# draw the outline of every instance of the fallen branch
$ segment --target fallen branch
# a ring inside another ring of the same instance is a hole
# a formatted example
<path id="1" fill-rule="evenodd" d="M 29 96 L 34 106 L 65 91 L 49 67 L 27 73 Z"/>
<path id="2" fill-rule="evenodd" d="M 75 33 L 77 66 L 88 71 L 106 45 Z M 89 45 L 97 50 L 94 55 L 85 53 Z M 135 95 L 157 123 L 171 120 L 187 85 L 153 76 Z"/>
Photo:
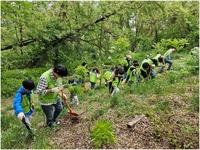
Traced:
<path id="1" fill-rule="evenodd" d="M 133 126 L 142 119 L 145 115 L 143 114 L 135 118 L 127 124 L 127 127 L 131 128 Z"/>

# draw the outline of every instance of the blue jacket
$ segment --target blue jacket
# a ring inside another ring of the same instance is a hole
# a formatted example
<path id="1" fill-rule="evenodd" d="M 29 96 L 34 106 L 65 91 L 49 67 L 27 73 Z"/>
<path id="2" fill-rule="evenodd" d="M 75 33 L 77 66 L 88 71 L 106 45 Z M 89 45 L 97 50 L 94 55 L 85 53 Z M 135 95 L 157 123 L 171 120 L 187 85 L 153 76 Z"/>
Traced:
<path id="1" fill-rule="evenodd" d="M 21 104 L 21 103 L 23 99 L 23 96 L 25 93 L 30 101 L 30 97 L 32 93 L 33 95 L 33 91 L 29 92 L 31 93 L 26 92 L 23 86 L 21 86 L 17 91 L 14 98 L 13 105 L 14 110 L 14 114 L 16 117 L 19 113 L 24 112 L 22 107 Z M 31 108 L 29 112 L 24 115 L 27 117 L 29 116 L 35 111 Z"/>

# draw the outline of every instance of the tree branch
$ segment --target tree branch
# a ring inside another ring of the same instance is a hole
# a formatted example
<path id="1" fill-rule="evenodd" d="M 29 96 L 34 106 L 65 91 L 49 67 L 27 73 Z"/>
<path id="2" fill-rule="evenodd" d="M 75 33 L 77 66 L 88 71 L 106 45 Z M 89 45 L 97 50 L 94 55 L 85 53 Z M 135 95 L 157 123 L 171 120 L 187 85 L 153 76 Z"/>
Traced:
<path id="1" fill-rule="evenodd" d="M 101 18 L 98 19 L 93 22 L 83 26 L 83 27 L 80 28 L 75 30 L 75 31 L 79 32 L 84 29 L 86 29 L 94 25 L 99 23 L 100 22 L 105 20 L 105 19 L 110 17 L 111 16 L 115 15 L 118 11 L 118 10 L 115 10 L 111 13 L 106 15 L 101 17 Z M 34 40 L 29 40 L 23 41 L 20 43 L 13 44 L 5 47 L 0 49 L 2 50 L 1 51 L 7 50 L 13 48 L 14 46 L 18 46 L 20 47 L 28 45 L 36 41 L 38 39 L 32 39 Z M 50 45 L 55 46 L 68 38 L 70 38 L 73 34 L 74 33 L 70 33 L 64 36 L 60 39 L 54 40 L 50 42 Z M 120 10 L 124 8 L 120 7 L 119 10 Z M 134 1 L 130 1 L 131 4 Z"/>
<path id="2" fill-rule="evenodd" d="M 22 47 L 30 44 L 31 43 L 35 42 L 37 40 L 35 39 L 30 39 L 23 41 L 19 43 L 14 43 L 16 44 L 9 45 L 3 48 L 1 48 L 1 51 L 8 50 L 8 49 L 12 49 L 12 48 L 17 46 Z"/>

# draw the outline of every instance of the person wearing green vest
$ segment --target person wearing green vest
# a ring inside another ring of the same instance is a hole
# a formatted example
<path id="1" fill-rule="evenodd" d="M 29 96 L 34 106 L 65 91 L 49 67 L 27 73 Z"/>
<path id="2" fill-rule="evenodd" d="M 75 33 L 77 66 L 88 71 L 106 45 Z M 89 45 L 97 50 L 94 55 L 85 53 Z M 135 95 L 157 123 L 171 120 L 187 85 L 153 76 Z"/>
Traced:
<path id="1" fill-rule="evenodd" d="M 131 55 L 127 55 L 124 62 L 123 61 L 123 65 L 124 69 L 123 67 L 124 70 L 123 79 L 126 79 L 127 77 L 127 72 L 131 64 L 131 60 L 132 56 Z"/>
<path id="2" fill-rule="evenodd" d="M 160 67 L 159 71 L 158 72 L 158 73 L 162 73 L 163 72 L 163 68 L 164 68 L 167 62 L 165 62 L 165 60 L 164 56 L 161 55 L 160 52 L 157 52 L 156 56 L 153 57 L 152 60 L 156 67 Z"/>
<path id="3" fill-rule="evenodd" d="M 29 79 L 28 80 L 24 80 L 22 83 L 22 85 L 17 91 L 14 97 L 13 103 L 14 113 L 14 114 L 21 122 L 24 117 L 26 122 L 31 128 L 31 115 L 32 115 L 34 111 L 34 107 L 33 96 L 34 95 L 33 90 L 35 87 L 35 85 L 33 81 Z"/>
<path id="4" fill-rule="evenodd" d="M 163 55 L 165 63 L 165 64 L 168 63 L 169 64 L 167 70 L 168 71 L 171 69 L 173 62 L 171 59 L 171 56 L 170 56 L 172 52 L 175 52 L 177 50 L 174 48 L 170 48 L 167 52 L 166 51 L 164 55 Z M 164 66 L 160 69 L 159 73 L 162 73 L 163 72 L 163 68 L 166 66 Z"/>
<path id="5" fill-rule="evenodd" d="M 137 83 L 140 81 L 140 77 L 139 73 L 137 69 L 139 65 L 137 60 L 134 60 L 133 63 L 129 68 L 127 72 L 126 84 L 127 82 L 130 87 L 133 83 L 139 84 Z"/>
<path id="6" fill-rule="evenodd" d="M 71 103 L 69 104 L 72 104 L 77 103 L 75 104 L 79 105 L 78 94 L 76 92 L 77 90 L 76 89 L 78 85 L 77 82 L 75 82 L 73 77 L 71 77 L 68 82 L 68 89 L 70 92 Z"/>
<path id="7" fill-rule="evenodd" d="M 171 53 L 176 51 L 176 49 L 174 48 L 169 48 L 171 49 L 167 50 L 163 56 L 165 57 L 163 58 L 167 58 L 171 60 Z"/>
<path id="8" fill-rule="evenodd" d="M 155 65 L 151 59 L 149 58 L 145 58 L 142 62 L 140 66 L 141 75 L 144 79 L 155 78 L 156 74 L 155 70 L 152 69 L 156 66 Z"/>
<path id="9" fill-rule="evenodd" d="M 98 68 L 94 68 L 90 73 L 90 81 L 91 85 L 90 89 L 93 90 L 95 87 L 95 83 L 96 85 L 97 80 L 99 77 L 99 72 Z"/>
<path id="10" fill-rule="evenodd" d="M 160 56 L 161 58 L 161 56 L 160 52 L 156 52 L 158 53 L 151 59 L 153 61 L 153 65 L 154 63 L 157 68 L 159 65 L 159 60 L 158 60 Z"/>
<path id="11" fill-rule="evenodd" d="M 111 96 L 112 96 L 119 93 L 120 91 L 118 87 L 119 87 L 119 84 L 120 86 L 123 80 L 124 70 L 123 68 L 117 68 L 119 69 L 115 70 L 115 73 L 113 77 L 111 77 L 112 83 L 111 81 L 112 85 L 112 88 L 110 90 Z"/>
<path id="12" fill-rule="evenodd" d="M 61 124 L 59 123 L 61 122 L 56 121 L 57 118 L 61 112 L 63 108 L 62 102 L 60 98 L 61 94 L 60 93 L 62 89 L 62 78 L 66 76 L 67 76 L 68 72 L 66 67 L 62 65 L 59 64 L 43 73 L 39 79 L 38 86 L 37 84 L 36 92 L 38 95 L 38 99 L 41 105 L 41 107 L 46 117 L 46 123 L 49 128 L 50 126 L 50 129 L 55 129 L 56 126 Z M 63 96 L 66 97 L 66 95 Z"/>
<path id="13" fill-rule="evenodd" d="M 115 68 L 113 67 L 112 67 L 104 73 L 102 77 L 105 79 L 105 86 L 109 85 L 108 84 L 108 80 L 109 82 L 110 78 L 114 72 Z"/>

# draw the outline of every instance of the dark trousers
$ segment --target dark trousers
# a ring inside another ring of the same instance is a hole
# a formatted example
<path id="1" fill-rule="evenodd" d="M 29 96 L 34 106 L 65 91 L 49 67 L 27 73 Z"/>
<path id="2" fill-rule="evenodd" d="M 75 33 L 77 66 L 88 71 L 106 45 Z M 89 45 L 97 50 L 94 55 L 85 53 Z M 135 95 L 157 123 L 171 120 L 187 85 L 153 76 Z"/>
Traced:
<path id="1" fill-rule="evenodd" d="M 109 82 L 109 93 L 111 94 L 113 90 L 112 86 L 112 82 Z"/>
<path id="2" fill-rule="evenodd" d="M 60 98 L 56 101 L 56 104 L 48 105 L 41 105 L 42 109 L 46 116 L 46 120 L 47 126 L 52 127 L 53 124 L 56 120 L 58 116 L 61 112 L 63 110 L 63 106 L 61 101 Z"/>
<path id="3" fill-rule="evenodd" d="M 91 82 L 91 90 L 93 90 L 95 86 L 96 83 L 95 82 Z"/>

